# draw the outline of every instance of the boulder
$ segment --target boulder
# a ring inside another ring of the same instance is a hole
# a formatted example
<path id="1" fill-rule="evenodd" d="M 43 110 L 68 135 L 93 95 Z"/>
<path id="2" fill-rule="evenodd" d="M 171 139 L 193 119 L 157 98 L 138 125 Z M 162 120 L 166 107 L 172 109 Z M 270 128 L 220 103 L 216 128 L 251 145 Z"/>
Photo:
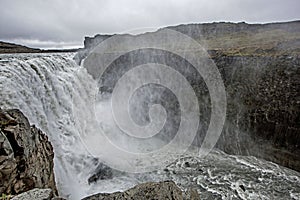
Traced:
<path id="1" fill-rule="evenodd" d="M 182 192 L 180 188 L 172 181 L 165 181 L 161 182 L 151 182 L 140 184 L 126 191 L 122 192 L 116 192 L 111 194 L 105 193 L 101 193 L 90 196 L 83 199 L 84 200 L 111 200 L 115 199 L 122 200 L 130 199 L 134 200 L 155 199 L 162 199 L 169 200 L 167 199 L 177 200 L 181 200 L 185 199 L 196 200 L 200 199 L 198 194 L 196 190 L 190 190 L 189 189 L 187 193 Z"/>
<path id="2" fill-rule="evenodd" d="M 51 189 L 40 189 L 36 188 L 31 190 L 30 190 L 26 192 L 20 194 L 12 198 L 12 200 L 51 200 L 53 196 L 53 193 Z"/>
<path id="3" fill-rule="evenodd" d="M 57 194 L 57 190 L 55 182 L 53 165 L 54 166 L 53 160 L 54 156 L 53 148 L 46 135 L 38 128 L 30 125 L 28 119 L 23 115 L 21 111 L 15 109 L 13 110 L 4 110 L 0 109 L 0 194 L 16 195 L 30 190 L 34 188 L 50 188 L 54 194 Z"/>
<path id="4" fill-rule="evenodd" d="M 106 165 L 102 163 L 99 163 L 95 171 L 92 176 L 91 175 L 88 179 L 88 183 L 90 184 L 99 181 L 97 180 L 112 179 L 113 175 L 113 171 L 117 171 L 115 170 L 114 170 Z"/>

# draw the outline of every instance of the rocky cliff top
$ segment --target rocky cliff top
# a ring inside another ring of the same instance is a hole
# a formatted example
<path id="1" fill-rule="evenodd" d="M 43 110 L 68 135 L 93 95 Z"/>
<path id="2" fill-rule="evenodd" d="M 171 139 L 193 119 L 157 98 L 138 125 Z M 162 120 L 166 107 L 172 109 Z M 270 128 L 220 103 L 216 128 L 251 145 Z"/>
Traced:
<path id="1" fill-rule="evenodd" d="M 222 51 L 227 55 L 254 55 L 258 56 L 265 55 L 300 54 L 300 21 L 295 21 L 291 22 L 280 23 L 258 24 L 236 23 L 225 23 L 197 24 L 183 25 L 168 27 L 188 35 L 201 43 L 209 50 L 217 50 Z"/>
<path id="2" fill-rule="evenodd" d="M 221 52 L 226 55 L 248 56 L 281 55 L 286 55 L 295 54 L 300 55 L 300 20 L 297 21 L 277 23 L 257 24 L 248 24 L 244 22 L 238 23 L 222 22 L 198 24 L 190 24 L 166 27 L 167 28 L 178 31 L 187 35 L 199 42 L 213 55 L 216 51 Z M 104 35 L 98 34 L 93 37 L 85 37 L 84 44 L 84 49 L 79 56 L 81 61 L 87 54 L 86 50 L 89 51 L 106 39 L 114 35 Z M 148 35 L 152 33 L 144 33 Z"/>

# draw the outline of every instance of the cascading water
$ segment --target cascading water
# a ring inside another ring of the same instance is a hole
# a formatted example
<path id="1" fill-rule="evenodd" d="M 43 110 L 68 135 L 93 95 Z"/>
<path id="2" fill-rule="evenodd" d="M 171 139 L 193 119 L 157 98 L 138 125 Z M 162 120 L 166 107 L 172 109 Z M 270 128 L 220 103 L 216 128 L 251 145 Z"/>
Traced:
<path id="1" fill-rule="evenodd" d="M 85 69 L 75 64 L 72 58 L 75 54 L 62 54 L 28 54 L 0 55 L 0 108 L 18 108 L 27 116 L 31 124 L 35 124 L 47 134 L 54 147 L 55 155 L 55 170 L 56 182 L 61 195 L 70 199 L 78 199 L 91 194 L 101 192 L 109 192 L 124 190 L 144 181 L 174 180 L 182 189 L 195 188 L 200 192 L 201 199 L 300 199 L 300 177 L 299 173 L 279 166 L 275 164 L 247 156 L 230 156 L 217 150 L 213 151 L 205 158 L 198 158 L 192 149 L 183 155 L 161 155 L 166 157 L 175 156 L 175 161 L 167 164 L 164 168 L 155 171 L 135 174 L 122 172 L 116 172 L 111 179 L 103 180 L 88 184 L 88 179 L 97 167 L 99 161 L 89 153 L 82 142 L 81 137 L 90 132 L 99 129 L 97 121 L 103 122 L 102 131 L 114 132 L 115 128 L 110 119 L 107 110 L 107 102 L 94 103 L 99 90 L 96 81 L 87 73 Z M 98 110 L 98 116 L 94 114 L 95 105 Z M 104 152 L 109 158 L 110 152 Z"/>
<path id="2" fill-rule="evenodd" d="M 74 54 L 31 54 L 22 54 L 18 55 L 5 55 L 1 56 L 1 80 L 0 78 L 1 101 L 0 106 L 3 108 L 18 108 L 26 115 L 32 124 L 35 124 L 47 134 L 54 147 L 55 155 L 55 171 L 58 187 L 64 195 L 68 195 L 72 191 L 76 193 L 72 196 L 81 196 L 80 191 L 73 188 L 80 188 L 81 181 L 73 174 L 78 174 L 79 177 L 88 167 L 92 161 L 84 147 L 80 142 L 79 136 L 84 129 L 84 125 L 79 123 L 88 120 L 92 117 L 89 113 L 89 103 L 94 97 L 95 85 L 92 79 L 84 69 L 80 68 L 73 62 L 71 58 Z M 81 110 L 80 115 L 76 115 L 76 110 Z"/>
<path id="3" fill-rule="evenodd" d="M 88 184 L 88 179 L 97 167 L 98 163 L 98 159 L 91 156 L 80 139 L 87 132 L 95 131 L 95 117 L 94 112 L 95 96 L 99 90 L 96 83 L 84 68 L 77 66 L 73 60 L 74 54 L 18 54 L 16 55 L 1 55 L 0 60 L 0 89 L 1 93 L 0 100 L 0 107 L 5 109 L 14 108 L 20 109 L 28 118 L 31 124 L 34 124 L 48 134 L 50 140 L 54 147 L 55 158 L 54 162 L 55 166 L 55 175 L 60 194 L 69 199 L 79 199 L 90 194 L 98 192 L 112 192 L 117 190 L 129 188 L 142 181 L 155 180 L 144 176 L 126 176 L 122 178 L 118 178 L 111 182 L 105 180 L 103 184 Z M 103 115 L 98 117 L 100 121 L 107 121 L 106 111 L 107 103 L 104 102 L 98 105 L 98 109 L 102 110 Z"/>

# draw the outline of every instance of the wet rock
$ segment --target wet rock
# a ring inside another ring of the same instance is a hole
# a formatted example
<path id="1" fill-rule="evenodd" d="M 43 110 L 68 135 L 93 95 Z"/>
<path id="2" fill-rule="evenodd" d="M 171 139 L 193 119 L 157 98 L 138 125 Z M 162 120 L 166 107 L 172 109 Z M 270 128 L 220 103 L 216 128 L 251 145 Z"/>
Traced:
<path id="1" fill-rule="evenodd" d="M 186 167 L 190 167 L 191 166 L 189 162 L 185 162 L 184 165 Z"/>
<path id="2" fill-rule="evenodd" d="M 152 199 L 181 200 L 185 199 L 198 200 L 199 196 L 196 190 L 190 190 L 186 193 L 182 192 L 181 190 L 174 182 L 170 181 L 165 181 L 163 182 L 157 182 L 159 183 L 152 182 L 140 184 L 124 192 L 116 192 L 111 194 L 105 193 L 101 193 L 84 198 L 83 200 L 111 200 L 115 199 L 124 200 L 128 199 L 137 200 Z"/>
<path id="3" fill-rule="evenodd" d="M 67 200 L 65 198 L 59 197 L 54 197 L 50 200 Z"/>
<path id="4" fill-rule="evenodd" d="M 222 135 L 218 142 L 218 147 L 226 152 L 230 154 L 251 155 L 268 160 L 293 169 L 300 171 L 300 133 L 299 118 L 300 108 L 298 98 L 300 94 L 299 88 L 300 84 L 300 72 L 299 63 L 300 57 L 296 56 L 291 59 L 284 55 L 280 56 L 261 56 L 257 57 L 245 56 L 227 56 L 223 55 L 215 58 L 214 59 L 222 74 L 227 94 L 227 118 L 224 126 Z"/>
<path id="5" fill-rule="evenodd" d="M 183 199 L 188 200 L 200 200 L 200 196 L 196 189 L 188 189 L 183 195 Z"/>
<path id="6" fill-rule="evenodd" d="M 26 117 L 18 110 L 0 110 L 0 185 L 0 194 L 9 194 L 13 195 L 22 193 L 30 190 L 34 188 L 49 188 L 56 194 L 57 192 L 54 175 L 53 166 L 53 161 L 54 155 L 52 146 L 48 140 L 47 136 L 40 130 L 34 126 L 31 127 Z"/>
<path id="7" fill-rule="evenodd" d="M 36 188 L 31 190 L 30 190 L 26 192 L 20 194 L 12 198 L 12 200 L 51 200 L 53 196 L 52 190 L 50 189 L 40 189 Z"/>
<path id="8" fill-rule="evenodd" d="M 94 174 L 90 177 L 89 177 L 88 182 L 89 184 L 99 181 L 97 180 L 111 179 L 113 176 L 113 169 L 112 169 L 104 164 L 102 163 L 100 163 L 97 167 Z"/>
<path id="9" fill-rule="evenodd" d="M 243 185 L 239 185 L 239 186 L 245 193 L 246 190 L 244 186 Z"/>

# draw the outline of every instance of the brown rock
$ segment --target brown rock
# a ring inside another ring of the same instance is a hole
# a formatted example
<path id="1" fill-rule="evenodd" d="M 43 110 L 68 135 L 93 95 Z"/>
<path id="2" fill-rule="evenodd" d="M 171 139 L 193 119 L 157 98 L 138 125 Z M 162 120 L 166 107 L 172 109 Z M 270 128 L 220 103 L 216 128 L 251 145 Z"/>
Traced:
<path id="1" fill-rule="evenodd" d="M 151 182 L 140 184 L 124 192 L 116 192 L 111 194 L 105 193 L 101 193 L 84 198 L 83 200 L 114 200 L 112 199 L 124 200 L 128 199 L 137 200 L 154 199 L 158 200 L 162 199 L 166 200 L 170 199 L 175 200 L 182 200 L 187 199 L 192 200 L 196 200 L 200 199 L 198 194 L 196 190 L 190 190 L 186 193 L 182 192 L 180 188 L 172 181 L 165 181 L 163 182 Z"/>
<path id="2" fill-rule="evenodd" d="M 16 195 L 34 188 L 51 188 L 56 194 L 57 192 L 54 176 L 53 165 L 53 161 L 54 155 L 52 146 L 47 137 L 43 132 L 34 126 L 31 127 L 26 117 L 18 110 L 0 110 L 0 188 L 0 193 Z"/>
<path id="3" fill-rule="evenodd" d="M 18 195 L 13 197 L 12 200 L 44 200 L 52 200 L 53 194 L 52 190 L 50 189 L 40 189 L 36 188 L 31 190 Z"/>

